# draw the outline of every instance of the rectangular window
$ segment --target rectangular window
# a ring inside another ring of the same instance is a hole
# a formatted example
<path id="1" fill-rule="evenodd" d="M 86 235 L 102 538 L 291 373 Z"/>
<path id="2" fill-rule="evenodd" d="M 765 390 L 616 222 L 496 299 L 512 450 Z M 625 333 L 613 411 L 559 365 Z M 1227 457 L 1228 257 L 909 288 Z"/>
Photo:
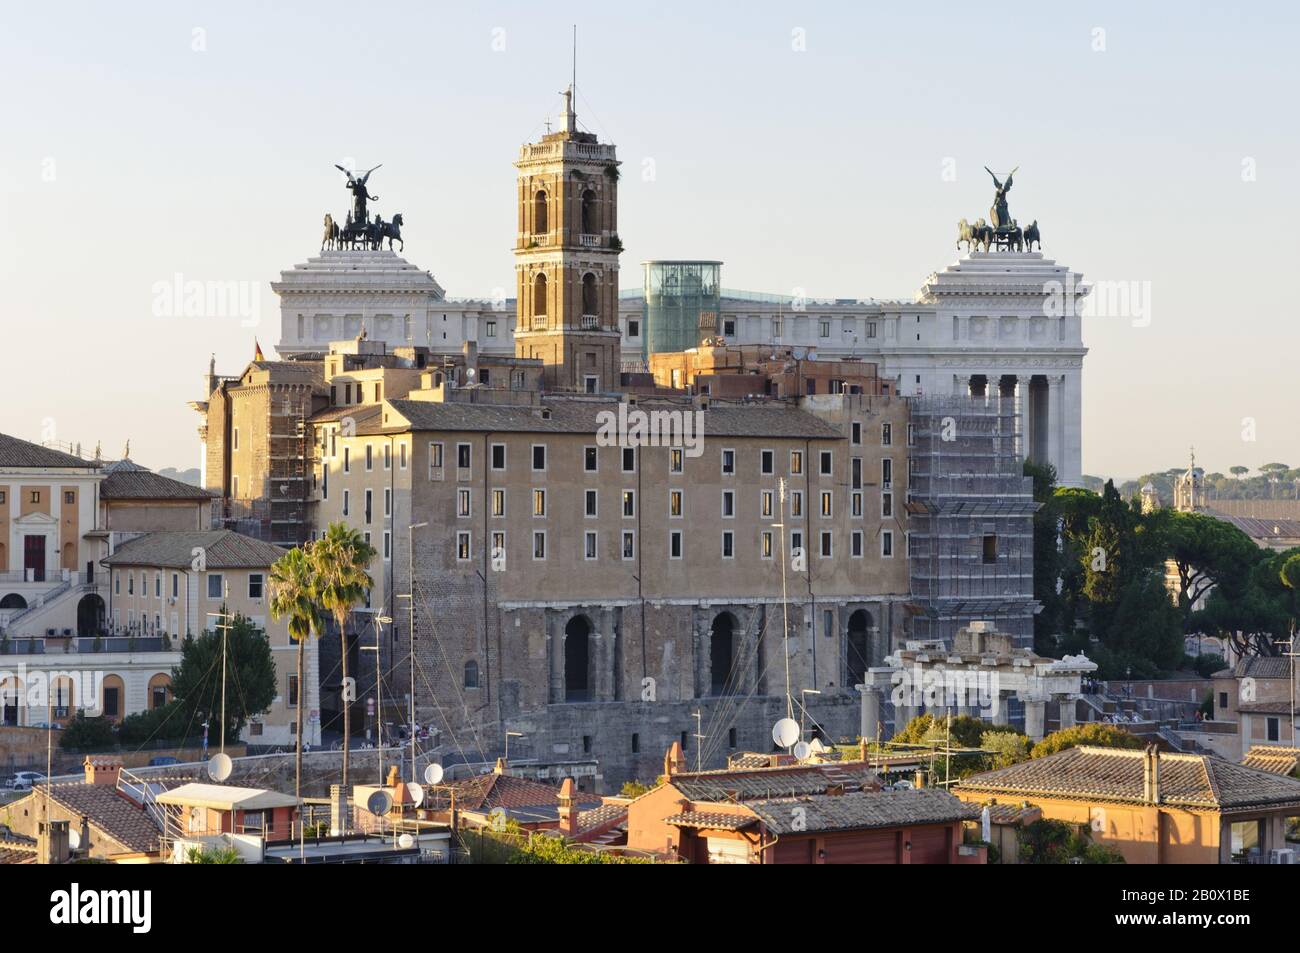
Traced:
<path id="1" fill-rule="evenodd" d="M 364 492 L 364 522 L 368 524 L 372 521 L 372 505 L 373 491 L 367 488 Z"/>
<path id="2" fill-rule="evenodd" d="M 861 445 L 861 424 L 858 420 L 851 423 L 851 443 L 854 445 Z"/>
<path id="3" fill-rule="evenodd" d="M 669 551 L 670 559 L 676 559 L 678 560 L 682 558 L 682 531 L 675 530 L 670 532 L 670 544 Z"/>
<path id="4" fill-rule="evenodd" d="M 494 564 L 494 569 L 498 567 L 495 564 L 505 559 L 506 535 L 504 531 L 494 531 L 491 536 L 492 544 L 492 548 L 490 556 Z"/>
<path id="5" fill-rule="evenodd" d="M 723 559 L 730 559 L 734 557 L 734 534 L 731 530 L 722 532 L 721 549 L 721 554 Z"/>
<path id="6" fill-rule="evenodd" d="M 669 472 L 673 474 L 682 474 L 684 466 L 684 456 L 682 448 L 670 448 L 669 459 Z"/>
<path id="7" fill-rule="evenodd" d="M 391 560 L 391 531 L 385 529 L 383 536 L 383 560 Z"/>
<path id="8" fill-rule="evenodd" d="M 892 460 L 889 458 L 883 458 L 881 462 L 882 486 L 885 488 L 892 488 Z"/>
<path id="9" fill-rule="evenodd" d="M 466 518 L 472 516 L 472 503 L 471 490 L 468 488 L 459 488 L 457 491 L 457 516 L 460 518 Z"/>
<path id="10" fill-rule="evenodd" d="M 64 494 L 64 503 L 70 505 L 74 505 L 76 498 L 75 492 L 71 491 L 66 491 Z"/>
<path id="11" fill-rule="evenodd" d="M 982 549 L 982 560 L 983 564 L 996 564 L 998 553 L 998 545 L 997 536 L 993 534 L 986 534 L 983 536 Z"/>
<path id="12" fill-rule="evenodd" d="M 345 445 L 343 453 L 343 470 L 346 474 L 350 472 L 350 447 L 346 446 Z"/>
<path id="13" fill-rule="evenodd" d="M 595 518 L 598 514 L 598 507 L 597 490 L 593 489 L 588 489 L 584 491 L 584 508 L 585 516 L 589 518 Z"/>
<path id="14" fill-rule="evenodd" d="M 287 676 L 287 704 L 291 707 L 298 705 L 298 682 L 296 674 L 291 674 Z"/>
<path id="15" fill-rule="evenodd" d="M 598 472 L 598 448 L 594 446 L 586 446 L 584 449 L 584 472 Z"/>
<path id="16" fill-rule="evenodd" d="M 373 470 L 373 446 L 368 443 L 365 446 L 365 470 L 368 472 Z"/>
<path id="17" fill-rule="evenodd" d="M 631 518 L 635 516 L 635 491 L 630 489 L 624 489 L 622 499 L 622 514 L 624 518 Z"/>
<path id="18" fill-rule="evenodd" d="M 822 518 L 829 518 L 833 516 L 833 494 L 829 491 L 822 491 L 820 495 L 820 514 Z"/>
<path id="19" fill-rule="evenodd" d="M 851 556 L 854 558 L 861 558 L 863 555 L 863 532 L 860 530 L 854 530 L 851 534 Z"/>
<path id="20" fill-rule="evenodd" d="M 392 511 L 391 506 L 392 493 L 391 488 L 385 488 L 384 493 L 384 516 L 386 517 L 391 516 Z"/>
<path id="21" fill-rule="evenodd" d="M 179 578 L 179 573 L 173 573 L 171 579 L 171 595 L 173 599 L 178 598 Z"/>
<path id="22" fill-rule="evenodd" d="M 219 573 L 208 573 L 207 578 L 207 593 L 209 599 L 220 599 L 224 598 L 224 582 L 223 575 Z M 128 576 L 128 594 L 131 590 L 131 576 Z"/>
<path id="23" fill-rule="evenodd" d="M 830 321 L 826 320 L 821 320 L 819 323 L 819 336 L 822 338 L 829 338 L 830 334 Z"/>
<path id="24" fill-rule="evenodd" d="M 533 560 L 544 560 L 546 557 L 546 535 L 545 531 L 535 531 L 533 534 Z"/>
<path id="25" fill-rule="evenodd" d="M 831 475 L 833 471 L 833 451 L 822 451 L 820 454 L 820 475 Z"/>
<path id="26" fill-rule="evenodd" d="M 264 577 L 262 573 L 250 573 L 248 577 L 248 596 L 250 599 L 259 600 L 263 597 L 264 581 Z"/>
<path id="27" fill-rule="evenodd" d="M 803 536 L 801 531 L 791 531 L 791 555 L 796 557 L 803 553 Z"/>
<path id="28" fill-rule="evenodd" d="M 790 500 L 791 506 L 791 517 L 802 517 L 803 513 L 803 495 L 802 491 L 792 491 Z"/>
<path id="29" fill-rule="evenodd" d="M 851 487 L 856 490 L 861 488 L 863 484 L 863 471 L 862 464 L 863 462 L 861 457 L 853 457 L 851 461 Z"/>
<path id="30" fill-rule="evenodd" d="M 428 447 L 429 467 L 429 479 L 442 479 L 444 445 L 439 442 L 431 442 Z"/>
<path id="31" fill-rule="evenodd" d="M 471 531 L 458 531 L 456 536 L 457 542 L 457 560 L 462 563 L 471 559 Z"/>
<path id="32" fill-rule="evenodd" d="M 822 559 L 830 559 L 833 554 L 831 551 L 831 531 L 824 529 L 822 532 Z"/>
<path id="33" fill-rule="evenodd" d="M 734 475 L 735 471 L 735 449 L 723 449 L 721 452 L 721 471 L 723 475 Z"/>
<path id="34" fill-rule="evenodd" d="M 884 558 L 893 558 L 893 535 L 892 531 L 883 531 L 881 535 L 881 556 Z"/>
<path id="35" fill-rule="evenodd" d="M 890 518 L 893 516 L 892 497 L 892 492 L 881 492 L 881 514 L 882 518 Z"/>
<path id="36" fill-rule="evenodd" d="M 1280 719 L 1273 717 L 1268 717 L 1266 721 L 1267 740 L 1271 742 L 1277 742 L 1280 738 Z"/>
<path id="37" fill-rule="evenodd" d="M 403 442 L 398 445 L 399 455 L 399 469 L 405 470 L 407 466 L 407 445 Z"/>
<path id="38" fill-rule="evenodd" d="M 346 489 L 343 491 L 342 508 L 342 515 L 346 517 L 346 516 L 350 515 L 350 491 Z"/>
<path id="39" fill-rule="evenodd" d="M 505 501 L 506 497 L 504 489 L 497 489 L 492 490 L 492 517 L 505 517 L 506 505 Z"/>
<path id="40" fill-rule="evenodd" d="M 881 446 L 892 446 L 892 423 L 882 423 L 881 438 Z"/>
<path id="41" fill-rule="evenodd" d="M 760 472 L 764 475 L 769 475 L 773 473 L 774 469 L 774 451 L 767 449 L 761 451 L 760 462 Z"/>
<path id="42" fill-rule="evenodd" d="M 770 531 L 763 531 L 760 535 L 760 555 L 762 559 L 771 559 L 773 556 L 773 533 Z"/>
<path id="43" fill-rule="evenodd" d="M 469 470 L 472 466 L 472 445 L 468 443 L 459 443 L 457 446 L 457 465 L 459 470 Z"/>
<path id="44" fill-rule="evenodd" d="M 770 519 L 773 515 L 773 492 L 769 490 L 761 491 L 760 501 L 761 517 Z"/>
<path id="45" fill-rule="evenodd" d="M 670 490 L 669 497 L 669 516 L 675 518 L 680 518 L 683 514 L 683 498 L 682 491 L 678 490 Z"/>
<path id="46" fill-rule="evenodd" d="M 790 474 L 795 475 L 802 474 L 803 470 L 803 456 L 802 451 L 790 451 Z"/>
<path id="47" fill-rule="evenodd" d="M 635 558 L 635 533 L 632 531 L 623 531 L 622 536 L 622 558 L 625 560 L 631 560 Z"/>
<path id="48" fill-rule="evenodd" d="M 496 443 L 491 446 L 491 468 L 495 471 L 502 471 L 506 470 L 507 464 L 507 449 L 505 444 Z"/>
<path id="49" fill-rule="evenodd" d="M 636 471 L 636 452 L 635 448 L 628 447 L 622 449 L 622 471 L 626 473 L 631 473 Z"/>
<path id="50" fill-rule="evenodd" d="M 532 470 L 536 472 L 546 471 L 546 454 L 547 450 L 546 445 L 532 445 Z"/>
<path id="51" fill-rule="evenodd" d="M 725 489 L 722 493 L 722 518 L 734 518 L 735 514 L 735 491 Z"/>
<path id="52" fill-rule="evenodd" d="M 534 517 L 546 517 L 546 489 L 534 489 L 533 493 Z"/>
<path id="53" fill-rule="evenodd" d="M 597 559 L 597 533 L 593 531 L 587 531 L 584 535 L 584 558 L 587 560 L 593 560 Z"/>

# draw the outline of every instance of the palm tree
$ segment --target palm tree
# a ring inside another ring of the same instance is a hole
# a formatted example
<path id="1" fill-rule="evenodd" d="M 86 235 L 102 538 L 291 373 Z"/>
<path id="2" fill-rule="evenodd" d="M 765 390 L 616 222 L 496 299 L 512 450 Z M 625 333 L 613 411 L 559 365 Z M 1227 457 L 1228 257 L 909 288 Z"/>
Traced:
<path id="1" fill-rule="evenodd" d="M 313 633 L 320 634 L 322 615 L 315 587 L 315 570 L 308 547 L 292 549 L 274 563 L 270 572 L 270 613 L 276 620 L 287 616 L 289 636 L 297 642 L 297 701 L 296 772 L 295 794 L 300 800 L 303 750 L 305 688 L 304 673 L 305 644 Z"/>
<path id="2" fill-rule="evenodd" d="M 366 570 L 378 552 L 355 530 L 337 522 L 329 525 L 321 539 L 312 547 L 311 558 L 315 572 L 317 597 L 323 609 L 332 614 L 338 625 L 341 645 L 341 677 L 344 686 L 342 784 L 347 791 L 350 750 L 351 706 L 346 687 L 349 683 L 346 621 L 354 606 L 363 601 L 375 583 Z"/>

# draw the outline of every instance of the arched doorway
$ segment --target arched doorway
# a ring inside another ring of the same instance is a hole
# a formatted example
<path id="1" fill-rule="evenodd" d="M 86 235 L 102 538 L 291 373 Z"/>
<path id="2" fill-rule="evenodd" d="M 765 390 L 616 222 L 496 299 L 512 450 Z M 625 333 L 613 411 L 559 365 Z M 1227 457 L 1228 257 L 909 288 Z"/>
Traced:
<path id="1" fill-rule="evenodd" d="M 79 637 L 95 637 L 103 630 L 105 615 L 105 604 L 102 598 L 97 594 L 91 593 L 82 597 L 78 604 L 77 613 L 77 633 Z"/>
<path id="2" fill-rule="evenodd" d="M 710 644 L 711 695 L 733 694 L 738 690 L 737 677 L 732 675 L 735 654 L 734 637 L 737 623 L 735 617 L 728 612 L 723 612 L 716 615 L 711 625 Z"/>
<path id="3" fill-rule="evenodd" d="M 585 616 L 578 615 L 570 619 L 565 628 L 564 653 L 565 702 L 583 702 L 591 700 L 590 681 L 590 645 L 591 623 Z"/>
<path id="4" fill-rule="evenodd" d="M 851 688 L 863 682 L 870 663 L 870 630 L 873 622 L 870 615 L 865 609 L 858 609 L 849 616 L 846 644 L 846 659 L 847 677 L 846 688 Z"/>
<path id="5" fill-rule="evenodd" d="M 17 593 L 11 593 L 4 596 L 0 601 L 0 610 L 13 609 L 21 610 L 27 608 L 27 603 L 24 597 Z"/>
<path id="6" fill-rule="evenodd" d="M 105 676 L 102 686 L 100 714 L 112 722 L 116 723 L 121 721 L 124 716 L 125 695 L 123 679 L 119 676 L 112 674 Z"/>
<path id="7" fill-rule="evenodd" d="M 171 699 L 171 676 L 166 673 L 157 673 L 151 677 L 148 687 L 148 705 L 151 711 L 164 707 Z"/>

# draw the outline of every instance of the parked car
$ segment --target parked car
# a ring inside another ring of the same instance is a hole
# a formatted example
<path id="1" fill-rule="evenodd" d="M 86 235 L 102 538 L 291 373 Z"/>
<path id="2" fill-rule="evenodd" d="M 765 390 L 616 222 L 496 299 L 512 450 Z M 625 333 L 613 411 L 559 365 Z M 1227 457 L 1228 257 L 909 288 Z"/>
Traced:
<path id="1" fill-rule="evenodd" d="M 180 764 L 179 759 L 173 756 L 157 756 L 150 759 L 148 766 L 153 767 L 175 765 Z"/>
<path id="2" fill-rule="evenodd" d="M 34 784 L 45 781 L 46 776 L 40 772 L 30 771 L 21 771 L 16 773 L 13 777 L 6 782 L 6 787 L 13 790 L 20 791 L 30 791 Z"/>

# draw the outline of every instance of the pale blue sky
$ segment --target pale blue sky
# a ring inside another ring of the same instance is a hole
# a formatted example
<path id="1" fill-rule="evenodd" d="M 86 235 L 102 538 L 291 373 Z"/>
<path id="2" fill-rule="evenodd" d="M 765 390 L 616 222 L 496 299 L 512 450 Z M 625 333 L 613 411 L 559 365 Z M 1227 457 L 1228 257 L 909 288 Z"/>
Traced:
<path id="1" fill-rule="evenodd" d="M 1084 471 L 1122 477 L 1184 461 L 1191 442 L 1207 468 L 1300 461 L 1300 432 L 1290 408 L 1300 331 L 1290 283 L 1300 222 L 1300 138 L 1293 115 L 1300 33 L 1294 4 L 1096 3 L 1086 12 L 1059 4 L 692 3 L 586 5 L 579 26 L 579 119 L 620 148 L 624 288 L 639 282 L 642 258 L 721 258 L 726 287 L 828 296 L 911 297 L 928 273 L 954 260 L 955 220 L 987 214 L 990 186 L 981 166 L 1020 167 L 1010 204 L 1017 219 L 1040 221 L 1046 252 L 1096 280 L 1150 282 L 1151 325 L 1099 318 L 1085 324 Z M 158 318 L 151 311 L 154 283 L 173 279 L 267 282 L 317 249 L 322 213 L 342 214 L 348 200 L 333 162 L 385 163 L 371 183 L 385 215 L 404 212 L 408 259 L 432 271 L 454 297 L 513 288 L 514 160 L 519 143 L 537 137 L 569 77 L 569 21 L 556 4 L 167 3 L 29 4 L 0 13 L 0 72 L 5 90 L 0 159 L 0 303 L 12 342 L 0 382 L 0 430 L 38 441 L 44 432 L 116 455 L 129 437 L 135 459 L 152 467 L 196 464 L 198 419 L 184 402 L 198 398 L 209 351 L 233 374 L 251 354 L 254 333 L 268 349 L 279 335 L 268 289 L 257 329 L 238 319 Z M 1242 441 L 1242 418 L 1255 418 L 1257 441 Z M 956 181 L 943 180 L 945 158 L 956 160 Z M 793 30 L 804 30 L 806 50 L 792 50 Z M 644 159 L 654 159 L 655 181 L 641 178 Z M 1254 160 L 1256 181 L 1242 181 L 1245 159 Z"/>

